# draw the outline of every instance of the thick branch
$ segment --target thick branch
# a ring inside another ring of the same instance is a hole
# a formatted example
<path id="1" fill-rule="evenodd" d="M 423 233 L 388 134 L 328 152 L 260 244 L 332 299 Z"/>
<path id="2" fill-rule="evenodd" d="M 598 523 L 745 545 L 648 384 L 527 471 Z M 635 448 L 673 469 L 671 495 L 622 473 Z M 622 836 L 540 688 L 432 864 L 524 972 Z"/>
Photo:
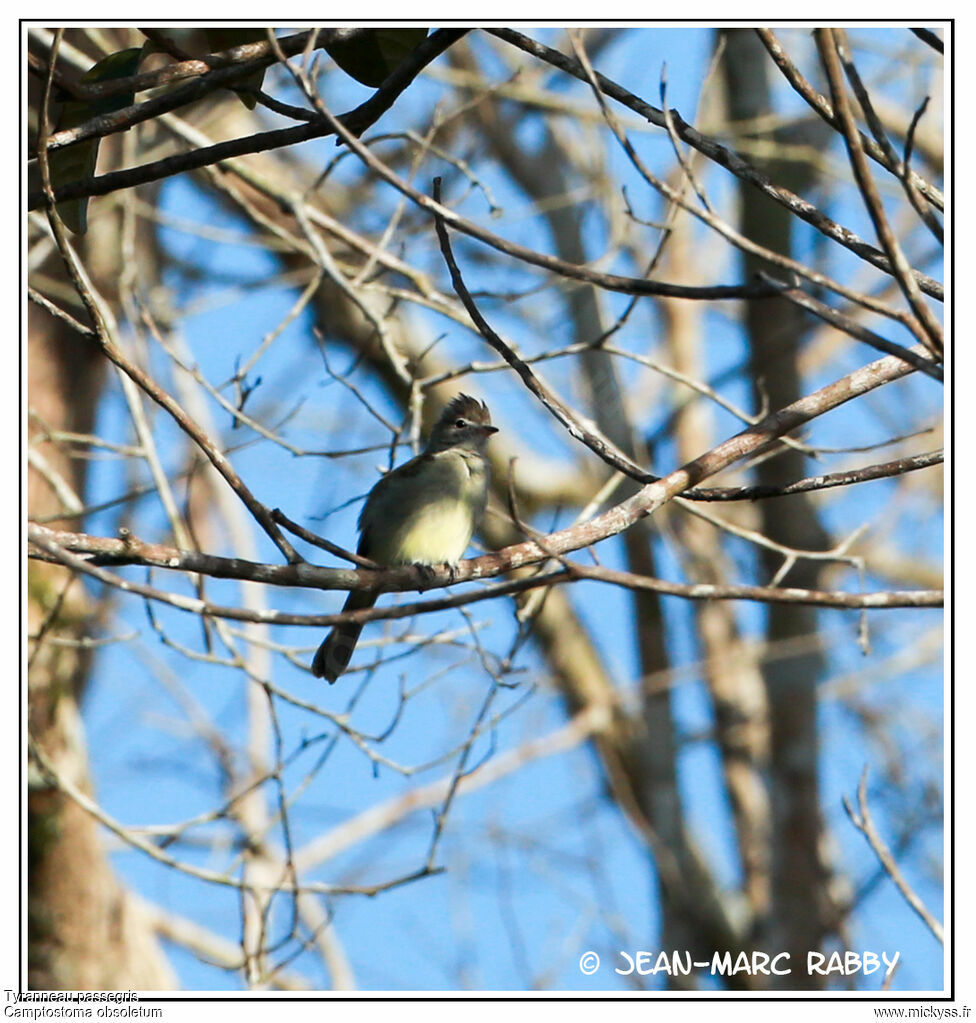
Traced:
<path id="1" fill-rule="evenodd" d="M 267 624 L 330 626 L 342 621 L 364 622 L 402 618 L 448 609 L 545 586 L 586 579 L 695 600 L 748 600 L 852 609 L 942 607 L 944 594 L 939 590 L 851 593 L 742 585 L 715 585 L 675 583 L 621 571 L 564 561 L 563 568 L 446 597 L 395 606 L 326 615 L 252 610 L 222 606 L 118 578 L 97 565 L 122 558 L 128 563 L 211 574 L 215 576 L 289 586 L 316 586 L 323 589 L 357 589 L 408 590 L 431 585 L 430 573 L 413 566 L 362 573 L 367 576 L 367 586 L 337 584 L 349 577 L 358 584 L 361 573 L 303 565 L 268 565 L 128 541 L 60 532 L 30 525 L 31 556 L 61 563 L 117 588 L 191 612 L 221 618 Z M 456 575 L 486 576 L 500 573 L 496 566 L 482 574 L 479 565 L 492 555 L 460 563 Z M 128 554 L 100 554 L 84 560 L 68 550 L 114 551 L 119 544 L 129 546 Z M 447 569 L 436 574 L 433 585 L 445 585 L 452 580 Z M 132 553 L 144 548 L 145 555 Z"/>
<path id="2" fill-rule="evenodd" d="M 668 475 L 650 483 L 626 500 L 589 520 L 548 535 L 540 542 L 529 540 L 463 563 L 454 573 L 445 568 L 425 575 L 427 585 L 482 579 L 584 548 L 621 532 L 640 519 L 651 514 L 668 501 L 739 460 L 764 450 L 771 442 L 824 413 L 883 385 L 904 377 L 914 370 L 901 359 L 889 356 L 871 363 L 768 416 Z M 303 564 L 293 564 L 287 567 L 294 573 L 295 585 L 314 585 L 323 588 L 355 588 L 361 577 L 350 570 L 322 570 Z M 424 576 L 415 567 L 383 571 L 382 589 L 419 589 L 424 587 Z M 48 542 L 39 526 L 31 526 L 30 537 L 43 549 Z M 341 582 L 334 576 L 317 577 L 314 583 L 306 573 L 320 571 L 346 573 Z M 375 573 L 369 573 L 364 589 L 380 589 Z"/>
<path id="3" fill-rule="evenodd" d="M 255 134 L 168 157 L 146 164 L 72 183 L 54 191 L 55 201 L 85 196 L 96 196 L 166 178 L 176 174 L 216 164 L 233 157 L 275 149 L 334 134 L 334 129 L 329 121 L 316 117 L 307 124 Z M 371 97 L 359 106 L 341 116 L 342 123 L 358 136 L 380 118 L 423 69 L 468 30 L 462 29 L 439 29 L 414 50 Z M 125 108 L 112 115 L 93 119 L 67 133 L 58 133 L 57 138 L 62 146 L 121 130 L 187 103 L 227 83 L 231 77 L 225 69 L 216 84 L 209 78 L 193 82 L 178 92 Z M 44 193 L 37 191 L 28 195 L 28 210 L 45 205 Z"/>

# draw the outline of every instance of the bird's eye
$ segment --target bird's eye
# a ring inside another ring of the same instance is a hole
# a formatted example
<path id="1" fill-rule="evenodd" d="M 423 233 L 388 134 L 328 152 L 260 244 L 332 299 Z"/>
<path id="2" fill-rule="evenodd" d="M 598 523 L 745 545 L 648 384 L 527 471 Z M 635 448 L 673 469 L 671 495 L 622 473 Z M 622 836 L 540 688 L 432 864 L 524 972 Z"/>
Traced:
<path id="1" fill-rule="evenodd" d="M 456 429 L 462 429 L 468 425 L 464 419 L 457 419 L 454 425 Z"/>

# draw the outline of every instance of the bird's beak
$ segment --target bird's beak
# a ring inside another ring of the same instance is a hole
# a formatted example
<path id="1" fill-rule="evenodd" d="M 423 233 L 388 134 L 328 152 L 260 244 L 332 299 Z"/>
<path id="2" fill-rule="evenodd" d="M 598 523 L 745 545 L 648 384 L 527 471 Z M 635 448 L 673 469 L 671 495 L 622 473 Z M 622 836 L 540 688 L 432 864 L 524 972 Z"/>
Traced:
<path id="1" fill-rule="evenodd" d="M 490 425 L 486 425 L 481 427 L 482 431 L 486 437 L 498 432 L 500 428 Z"/>

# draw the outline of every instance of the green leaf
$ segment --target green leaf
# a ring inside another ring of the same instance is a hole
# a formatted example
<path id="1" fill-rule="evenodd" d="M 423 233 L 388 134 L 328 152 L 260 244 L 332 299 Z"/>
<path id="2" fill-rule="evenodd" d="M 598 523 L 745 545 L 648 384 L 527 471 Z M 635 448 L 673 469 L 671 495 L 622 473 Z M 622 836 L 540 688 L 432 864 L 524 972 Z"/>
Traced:
<path id="1" fill-rule="evenodd" d="M 203 30 L 210 52 L 219 52 L 239 46 L 267 40 L 267 29 L 260 27 L 254 28 L 212 27 Z M 262 87 L 266 69 L 261 69 L 240 80 L 240 84 L 258 89 Z M 257 101 L 252 94 L 234 89 L 238 96 L 247 108 L 251 110 L 255 108 Z"/>
<path id="2" fill-rule="evenodd" d="M 55 189 L 94 176 L 100 139 L 96 138 L 50 152 L 49 165 L 52 185 Z M 63 104 L 54 130 L 60 130 L 76 127 L 94 117 L 114 112 L 134 103 L 135 92 L 126 92 L 90 100 L 67 99 Z M 90 68 L 80 79 L 81 84 L 90 84 L 128 77 L 136 73 L 145 51 L 142 47 L 126 49 L 110 55 Z M 65 224 L 75 234 L 84 234 L 87 229 L 87 214 L 88 196 L 56 204 L 58 211 Z"/>
<path id="3" fill-rule="evenodd" d="M 429 28 L 384 28 L 363 30 L 351 38 L 326 45 L 326 50 L 344 71 L 361 83 L 371 87 L 378 87 L 427 36 Z"/>

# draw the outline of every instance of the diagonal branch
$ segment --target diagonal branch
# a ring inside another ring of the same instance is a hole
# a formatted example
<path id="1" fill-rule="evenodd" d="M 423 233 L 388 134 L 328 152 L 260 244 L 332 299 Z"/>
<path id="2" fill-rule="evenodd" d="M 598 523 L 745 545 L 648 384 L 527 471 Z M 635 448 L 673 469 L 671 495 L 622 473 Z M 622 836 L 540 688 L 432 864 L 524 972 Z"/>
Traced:
<path id="1" fill-rule="evenodd" d="M 843 802 L 847 814 L 854 826 L 862 833 L 884 869 L 910 906 L 929 928 L 940 943 L 944 944 L 944 927 L 931 913 L 917 894 L 908 883 L 889 849 L 877 829 L 870 811 L 866 793 L 867 771 L 865 766 L 857 790 L 858 808 L 856 812 L 849 799 L 845 796 Z"/>
<path id="2" fill-rule="evenodd" d="M 333 134 L 335 130 L 329 121 L 317 118 L 306 124 L 259 133 L 168 157 L 143 165 L 98 176 L 67 185 L 54 191 L 55 202 L 85 196 L 97 196 L 174 176 L 179 173 L 210 166 L 238 156 L 280 148 Z M 465 34 L 466 29 L 439 29 L 413 51 L 368 100 L 340 117 L 354 134 L 359 135 L 378 120 L 393 104 L 424 67 Z M 209 78 L 190 83 L 182 91 L 134 105 L 107 116 L 94 119 L 70 131 L 57 134 L 57 144 L 66 145 L 118 131 L 181 106 L 226 83 L 221 79 L 211 88 Z M 28 194 L 28 209 L 35 209 L 45 204 L 44 194 L 39 191 Z"/>
<path id="3" fill-rule="evenodd" d="M 755 28 L 757 34 L 773 60 L 791 86 L 825 122 L 837 131 L 841 131 L 841 126 L 829 101 L 811 85 L 795 66 L 772 31 L 765 28 Z M 913 171 L 899 167 L 897 159 L 883 149 L 881 144 L 859 133 L 865 152 L 874 160 L 898 177 L 902 177 L 902 169 L 907 170 L 906 184 L 923 195 L 939 210 L 944 209 L 944 199 L 940 192 Z"/>
<path id="4" fill-rule="evenodd" d="M 914 314 L 924 327 L 928 336 L 927 345 L 938 359 L 942 356 L 943 346 L 942 328 L 922 296 L 919 284 L 887 220 L 878 191 L 867 164 L 842 77 L 840 63 L 849 61 L 845 46 L 833 29 L 816 29 L 815 37 L 830 86 L 832 98 L 848 153 L 853 173 L 880 242 L 887 256 L 893 274 Z"/>
<path id="5" fill-rule="evenodd" d="M 811 204 L 785 187 L 774 184 L 740 155 L 704 136 L 681 118 L 676 111 L 670 111 L 670 119 L 678 137 L 736 176 L 750 184 L 828 237 L 847 248 L 885 273 L 894 274 L 894 268 L 886 255 L 867 243 L 853 232 L 832 220 Z M 582 81 L 587 81 L 585 70 L 577 60 L 511 29 L 492 27 L 486 31 Z M 666 129 L 668 125 L 663 113 L 598 72 L 596 78 L 603 93 L 644 117 L 651 123 Z M 921 290 L 941 301 L 945 294 L 942 284 L 917 270 L 911 270 Z"/>
<path id="6" fill-rule="evenodd" d="M 516 372 L 529 390 L 570 433 L 612 467 L 638 481 L 649 482 L 652 477 L 608 439 L 587 424 L 540 380 L 533 371 L 501 338 L 489 325 L 475 303 L 465 284 L 454 257 L 444 218 L 435 211 L 434 220 L 441 251 L 450 273 L 454 289 L 482 337 Z M 441 198 L 441 178 L 435 178 L 433 184 L 433 197 L 439 206 Z"/>
<path id="7" fill-rule="evenodd" d="M 912 367 L 900 359 L 889 356 L 866 365 L 771 414 L 683 466 L 650 483 L 625 500 L 590 519 L 546 536 L 543 546 L 531 539 L 463 563 L 453 573 L 440 568 L 426 574 L 427 585 L 439 585 L 485 578 L 584 548 L 620 533 L 682 493 L 738 461 L 766 449 L 770 443 L 820 415 L 913 372 Z M 285 567 L 296 585 L 312 585 L 324 588 L 353 588 L 365 581 L 364 589 L 419 589 L 424 587 L 424 575 L 413 566 L 363 574 L 344 569 L 324 570 L 302 563 Z M 51 542 L 37 526 L 30 526 L 29 538 L 43 548 Z M 319 572 L 336 574 L 314 575 Z"/>
<path id="8" fill-rule="evenodd" d="M 772 414 L 665 477 L 647 485 L 626 500 L 587 521 L 550 534 L 540 543 L 532 539 L 463 563 L 453 573 L 446 568 L 423 574 L 413 566 L 376 572 L 354 571 L 318 568 L 303 563 L 277 567 L 278 575 L 266 575 L 263 580 L 329 588 L 357 588 L 365 580 L 364 590 L 403 590 L 487 578 L 587 547 L 623 531 L 691 487 L 737 461 L 766 448 L 770 442 L 819 415 L 913 371 L 903 360 L 887 357 L 862 368 Z M 94 576 L 111 585 L 197 613 L 277 624 L 335 624 L 340 616 L 305 616 L 265 610 L 255 619 L 242 609 L 215 607 L 199 599 L 166 593 L 118 578 L 62 548 L 42 526 L 29 526 L 29 538 L 39 549 L 72 568 Z M 488 599 L 555 582 L 586 577 L 590 569 L 574 565 L 549 574 L 498 584 L 480 591 L 392 609 L 372 609 L 351 613 L 350 620 L 397 617 Z M 768 599 L 842 606 L 894 606 L 853 595 L 842 594 L 781 596 L 785 591 L 772 589 Z M 701 590 L 693 587 L 685 595 L 706 598 L 742 599 L 744 591 Z M 914 595 L 903 606 L 935 606 L 942 597 Z M 628 585 L 635 580 L 610 580 Z"/>

